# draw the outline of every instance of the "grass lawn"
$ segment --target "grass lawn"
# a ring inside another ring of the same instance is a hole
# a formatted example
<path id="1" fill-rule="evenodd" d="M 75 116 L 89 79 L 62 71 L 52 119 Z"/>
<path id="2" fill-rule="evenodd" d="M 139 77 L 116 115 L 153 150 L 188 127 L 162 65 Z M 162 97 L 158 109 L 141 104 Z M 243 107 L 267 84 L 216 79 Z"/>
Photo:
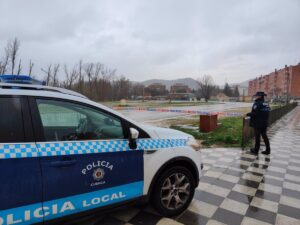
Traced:
<path id="1" fill-rule="evenodd" d="M 208 133 L 204 133 L 200 132 L 197 130 L 189 128 L 182 127 L 177 125 L 171 125 L 170 128 L 176 129 L 190 134 L 194 136 L 196 139 L 200 140 L 203 146 L 208 147 L 212 146 L 235 147 L 239 147 L 241 146 L 242 134 L 242 117 L 223 117 L 225 118 L 220 118 L 218 122 L 219 124 L 217 129 L 212 132 Z"/>

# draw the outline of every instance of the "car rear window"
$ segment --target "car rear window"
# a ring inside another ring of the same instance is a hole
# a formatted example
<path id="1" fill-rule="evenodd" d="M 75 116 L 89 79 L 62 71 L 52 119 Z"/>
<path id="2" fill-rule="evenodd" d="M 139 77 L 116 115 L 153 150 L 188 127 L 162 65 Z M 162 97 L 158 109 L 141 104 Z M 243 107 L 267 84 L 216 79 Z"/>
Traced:
<path id="1" fill-rule="evenodd" d="M 12 98 L 0 98 L 0 143 L 6 143 L 23 142 L 25 141 L 24 128 L 22 115 L 21 104 L 21 99 L 16 97 Z"/>

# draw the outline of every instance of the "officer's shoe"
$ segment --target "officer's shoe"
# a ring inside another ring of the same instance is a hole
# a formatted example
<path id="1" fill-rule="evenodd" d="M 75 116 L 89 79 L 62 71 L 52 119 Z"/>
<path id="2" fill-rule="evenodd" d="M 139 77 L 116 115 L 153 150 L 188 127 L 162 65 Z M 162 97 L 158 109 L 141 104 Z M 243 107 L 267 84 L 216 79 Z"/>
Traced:
<path id="1" fill-rule="evenodd" d="M 258 154 L 258 150 L 254 148 L 252 148 L 251 147 L 250 152 L 254 154 Z"/>
<path id="2" fill-rule="evenodd" d="M 270 149 L 265 149 L 267 150 L 260 152 L 265 155 L 269 155 L 270 153 Z"/>

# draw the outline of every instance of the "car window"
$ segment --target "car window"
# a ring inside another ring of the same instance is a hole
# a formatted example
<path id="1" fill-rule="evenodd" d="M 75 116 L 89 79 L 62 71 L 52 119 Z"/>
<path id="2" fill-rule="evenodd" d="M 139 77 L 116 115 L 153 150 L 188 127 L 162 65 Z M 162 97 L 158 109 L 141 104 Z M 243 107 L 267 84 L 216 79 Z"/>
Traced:
<path id="1" fill-rule="evenodd" d="M 124 138 L 123 130 L 120 119 L 114 117 L 108 114 L 83 105 L 69 102 L 53 100 L 38 99 L 37 104 L 41 119 L 46 141 L 61 141 L 84 140 L 116 139 L 120 139 Z"/>
<path id="2" fill-rule="evenodd" d="M 24 129 L 22 113 L 21 106 L 21 102 L 20 98 L 0 98 L 0 143 L 4 143 L 23 142 L 25 141 Z"/>

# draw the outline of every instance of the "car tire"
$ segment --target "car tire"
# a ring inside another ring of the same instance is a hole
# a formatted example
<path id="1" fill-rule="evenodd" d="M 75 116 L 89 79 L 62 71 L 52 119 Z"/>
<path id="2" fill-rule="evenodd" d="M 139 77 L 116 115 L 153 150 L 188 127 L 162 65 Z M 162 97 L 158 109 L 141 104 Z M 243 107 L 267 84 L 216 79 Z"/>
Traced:
<path id="1" fill-rule="evenodd" d="M 174 167 L 170 168 L 163 172 L 159 177 L 154 187 L 151 198 L 152 203 L 155 209 L 161 214 L 168 217 L 180 214 L 187 209 L 189 205 L 193 198 L 195 190 L 195 181 L 193 176 L 191 172 L 185 167 L 179 166 Z"/>

